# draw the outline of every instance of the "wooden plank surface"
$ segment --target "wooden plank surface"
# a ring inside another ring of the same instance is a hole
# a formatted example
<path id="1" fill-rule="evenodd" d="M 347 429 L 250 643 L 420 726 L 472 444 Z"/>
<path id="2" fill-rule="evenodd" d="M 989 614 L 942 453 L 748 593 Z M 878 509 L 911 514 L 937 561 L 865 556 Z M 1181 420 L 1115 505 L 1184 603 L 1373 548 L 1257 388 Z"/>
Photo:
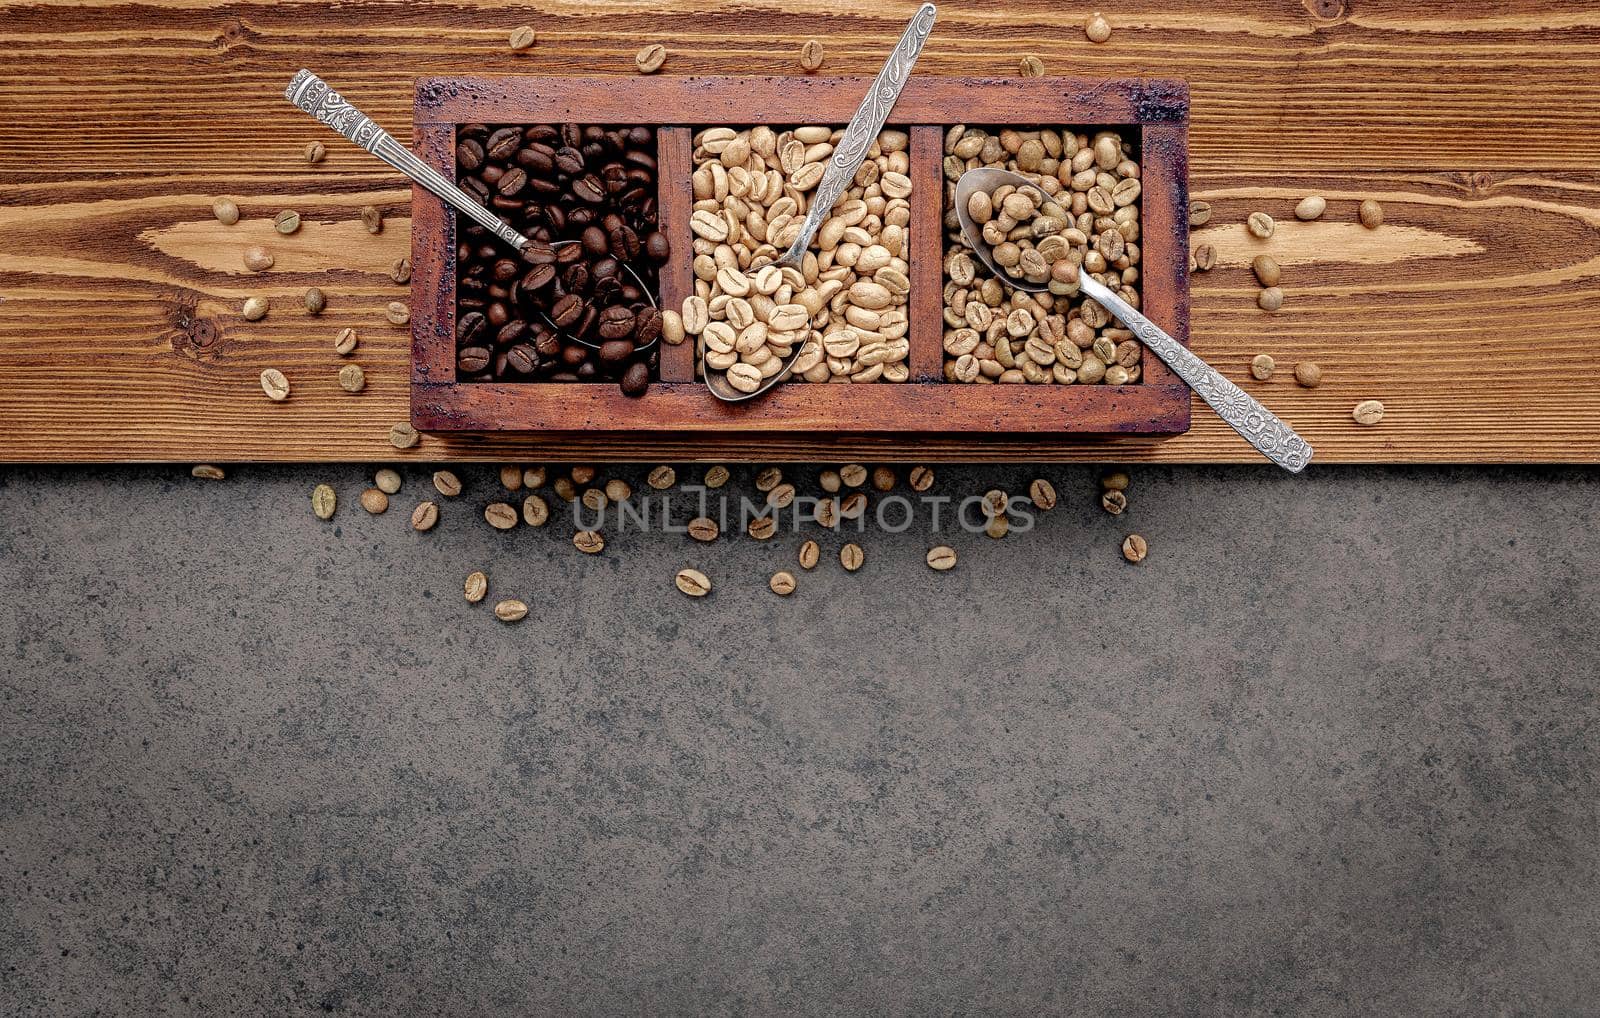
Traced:
<path id="1" fill-rule="evenodd" d="M 390 263 L 408 252 L 409 188 L 399 176 L 289 107 L 281 88 L 300 65 L 314 68 L 402 139 L 409 136 L 412 77 L 471 73 L 629 74 L 637 46 L 659 39 L 670 47 L 667 74 L 793 73 L 798 42 L 814 35 L 827 46 L 826 74 L 872 74 L 915 3 L 677 3 L 644 7 L 621 0 L 464 7 L 436 3 L 234 4 L 173 0 L 137 6 L 57 0 L 0 8 L 0 460 L 394 459 L 386 429 L 407 414 L 407 333 L 384 322 L 381 307 L 404 292 L 386 278 Z M 1319 361 L 1328 381 L 1311 392 L 1280 376 L 1248 385 L 1317 446 L 1319 461 L 1600 461 L 1600 9 L 1581 3 L 1272 2 L 1164 3 L 1120 4 L 1111 42 L 1095 47 L 1054 19 L 1085 13 L 1058 5 L 946 2 L 918 73 L 1011 74 L 1022 53 L 1037 53 L 1054 74 L 1179 76 L 1191 82 L 1191 193 L 1215 206 L 1215 223 L 1195 236 L 1219 247 L 1220 268 L 1194 280 L 1192 346 L 1238 380 L 1254 353 Z M 412 457 L 824 457 L 1254 461 L 1250 450 L 1201 406 L 1189 434 L 1162 440 L 917 440 L 913 446 L 873 437 L 763 435 L 759 444 L 656 436 L 619 443 L 602 435 L 425 439 Z M 1285 267 L 1286 306 L 1274 316 L 1256 310 L 1246 263 L 1257 248 L 1238 224 L 1258 208 L 1281 222 L 1268 249 Z M 355 397 L 338 390 L 332 335 L 346 324 L 360 329 L 368 389 Z M 281 367 L 296 385 L 288 404 L 266 402 L 255 379 L 265 366 Z M 256 277 L 243 271 L 239 251 L 259 241 L 277 253 L 275 271 Z M 1390 413 L 1377 429 L 1353 425 L 1348 409 L 1363 398 L 1382 398 Z M 1292 222 L 1293 202 L 1312 191 L 1331 199 L 1324 223 Z M 1354 225 L 1354 203 L 1368 195 L 1384 202 L 1387 224 L 1376 232 Z M 210 218 L 210 200 L 225 193 L 238 200 L 247 218 L 229 229 Z M 316 320 L 297 309 L 299 293 L 313 283 L 329 293 L 329 310 Z M 243 322 L 237 306 L 249 294 L 271 296 L 275 308 L 262 323 Z M 269 219 L 292 206 L 308 223 L 294 238 L 278 238 Z M 504 39 L 521 22 L 540 31 L 533 51 L 512 55 Z M 356 215 L 369 202 L 389 215 L 383 234 L 367 236 Z M 299 152 L 313 138 L 328 144 L 327 162 L 308 168 Z"/>

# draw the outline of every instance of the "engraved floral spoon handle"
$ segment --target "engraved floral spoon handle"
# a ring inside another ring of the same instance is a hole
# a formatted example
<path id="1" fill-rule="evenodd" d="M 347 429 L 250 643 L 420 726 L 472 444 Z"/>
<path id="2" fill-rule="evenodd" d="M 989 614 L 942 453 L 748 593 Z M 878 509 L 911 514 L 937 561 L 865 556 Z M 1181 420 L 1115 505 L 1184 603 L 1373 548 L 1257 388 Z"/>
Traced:
<path id="1" fill-rule="evenodd" d="M 916 12 L 846 128 L 828 163 L 800 232 L 780 261 L 785 264 L 797 265 L 823 222 L 838 199 L 851 184 L 857 171 L 895 104 L 934 25 L 937 6 L 926 2 Z"/>
<path id="2" fill-rule="evenodd" d="M 529 240 L 468 195 L 394 139 L 389 133 L 347 102 L 322 79 L 308 70 L 300 69 L 284 92 L 289 101 L 348 139 L 389 164 L 519 251 L 528 244 Z"/>
<path id="3" fill-rule="evenodd" d="M 1313 448 L 1291 428 L 1252 397 L 1162 330 L 1107 287 L 1084 271 L 1079 277 L 1081 292 L 1109 310 L 1163 361 L 1227 423 L 1267 458 L 1290 472 L 1299 473 L 1312 458 Z"/>

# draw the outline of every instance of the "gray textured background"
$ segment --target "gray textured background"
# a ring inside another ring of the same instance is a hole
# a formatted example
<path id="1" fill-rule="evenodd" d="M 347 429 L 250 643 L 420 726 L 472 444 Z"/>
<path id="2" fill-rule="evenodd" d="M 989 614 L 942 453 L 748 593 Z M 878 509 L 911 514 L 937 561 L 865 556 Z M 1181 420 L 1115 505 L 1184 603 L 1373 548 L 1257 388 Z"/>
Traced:
<path id="1" fill-rule="evenodd" d="M 938 492 L 965 494 L 1051 476 L 1063 503 L 1029 535 L 954 537 L 962 563 L 949 575 L 925 568 L 926 532 L 868 535 L 866 568 L 847 576 L 832 552 L 787 602 L 764 589 L 769 572 L 792 563 L 798 537 L 694 546 L 683 536 L 624 534 L 594 559 L 570 548 L 570 527 L 499 534 L 480 521 L 492 471 L 465 469 L 469 491 L 426 536 L 405 526 L 427 473 L 413 466 L 390 514 L 371 519 L 355 505 L 364 469 L 243 467 L 218 484 L 173 469 L 0 470 L 0 823 L 0 989 L 6 1014 L 589 1013 L 1595 1013 L 1600 891 L 1596 782 L 1598 477 L 1593 471 L 1315 469 L 1301 480 L 1260 469 L 1136 469 L 1129 515 L 1104 516 L 1088 468 L 940 468 Z M 493 596 L 524 595 L 534 616 L 510 628 L 460 598 L 462 576 L 487 568 Z M 312 519 L 306 497 L 316 480 L 333 481 L 344 502 L 333 525 Z M 670 582 L 686 563 L 713 575 L 714 596 L 690 602 Z M 1151 540 L 1143 567 L 1122 563 L 1116 545 L 1133 528 Z"/>

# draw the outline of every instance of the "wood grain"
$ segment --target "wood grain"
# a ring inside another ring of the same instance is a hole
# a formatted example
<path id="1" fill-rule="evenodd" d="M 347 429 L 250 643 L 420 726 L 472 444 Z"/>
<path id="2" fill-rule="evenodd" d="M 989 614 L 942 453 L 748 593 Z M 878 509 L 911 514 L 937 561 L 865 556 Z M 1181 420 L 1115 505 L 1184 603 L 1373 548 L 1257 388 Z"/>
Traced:
<path id="1" fill-rule="evenodd" d="M 407 252 L 410 190 L 397 174 L 314 124 L 280 98 L 292 71 L 308 65 L 405 140 L 415 75 L 628 73 L 640 42 L 660 38 L 671 48 L 666 74 L 793 73 L 798 42 L 814 35 L 827 45 L 826 73 L 871 75 L 916 3 L 672 3 L 670 12 L 617 0 L 465 7 L 437 3 L 237 4 L 173 0 L 137 5 L 50 1 L 5 7 L 0 31 L 0 409 L 0 457 L 6 460 L 393 459 L 385 431 L 407 413 L 407 335 L 382 320 L 382 305 L 403 292 L 386 278 L 388 264 Z M 1218 245 L 1224 265 L 1193 282 L 1192 346 L 1238 380 L 1254 353 L 1319 361 L 1328 380 L 1317 390 L 1298 389 L 1283 370 L 1268 383 L 1245 383 L 1318 447 L 1318 461 L 1600 462 L 1600 10 L 1582 3 L 1223 2 L 1202 7 L 1166 0 L 1118 5 L 1111 42 L 1095 47 L 1059 24 L 1056 5 L 947 2 L 917 70 L 931 74 L 1012 74 L 1022 52 L 1038 53 L 1050 70 L 1103 78 L 1142 72 L 1189 80 L 1191 192 L 1215 205 L 1215 222 L 1194 238 Z M 924 441 L 772 434 L 755 451 L 742 444 L 665 436 L 620 445 L 591 435 L 425 440 L 410 457 L 822 457 L 1254 461 L 1253 452 L 1200 406 L 1189 433 L 1172 439 Z M 1258 311 L 1245 263 L 1256 247 L 1236 226 L 1256 208 L 1280 219 L 1269 249 L 1285 265 L 1286 304 L 1276 316 Z M 331 337 L 344 324 L 360 329 L 368 390 L 354 397 L 338 389 Z M 271 241 L 279 266 L 263 277 L 245 272 L 237 252 L 259 236 Z M 295 397 L 278 405 L 261 398 L 255 376 L 276 365 L 294 379 Z M 1305 226 L 1288 221 L 1295 200 L 1312 191 L 1330 197 L 1326 222 Z M 1384 201 L 1387 225 L 1371 234 L 1354 227 L 1354 202 L 1369 195 Z M 1390 413 L 1378 428 L 1355 426 L 1348 409 L 1362 398 L 1383 398 Z M 239 199 L 247 219 L 231 229 L 212 221 L 208 205 L 220 193 Z M 309 223 L 287 241 L 270 236 L 270 216 L 291 206 Z M 329 292 L 329 311 L 315 320 L 297 308 L 300 290 L 315 283 Z M 539 29 L 540 44 L 523 56 L 506 49 L 509 28 L 525 22 Z M 252 292 L 273 298 L 264 322 L 243 323 L 237 307 Z M 375 203 L 390 217 L 380 237 L 362 232 L 355 211 Z M 307 168 L 299 152 L 314 137 L 330 147 L 326 163 Z"/>

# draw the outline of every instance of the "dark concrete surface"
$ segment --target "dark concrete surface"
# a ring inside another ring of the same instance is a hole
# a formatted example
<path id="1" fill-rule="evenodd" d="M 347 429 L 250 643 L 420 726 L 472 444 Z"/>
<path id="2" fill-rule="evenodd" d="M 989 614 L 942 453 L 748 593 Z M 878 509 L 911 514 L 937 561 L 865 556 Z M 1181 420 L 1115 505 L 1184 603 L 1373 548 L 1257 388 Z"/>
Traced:
<path id="1" fill-rule="evenodd" d="M 957 571 L 928 571 L 926 531 L 867 534 L 865 569 L 845 575 L 828 540 L 823 565 L 786 601 L 766 591 L 769 572 L 792 565 L 798 537 L 697 546 L 681 535 L 623 533 L 596 559 L 572 550 L 569 523 L 501 535 L 480 520 L 493 472 L 480 466 L 435 533 L 413 534 L 406 521 L 427 480 L 416 466 L 386 517 L 356 507 L 364 469 L 240 467 L 220 484 L 154 468 L 0 471 L 0 1014 L 664 1014 L 1594 1014 L 1599 1000 L 1600 864 L 1597 473 L 1583 470 L 1316 470 L 1300 480 L 1263 469 L 1136 469 L 1129 514 L 1101 514 L 1090 469 L 940 468 L 938 492 L 963 495 L 1051 476 L 1062 502 L 1027 535 L 956 535 Z M 307 494 L 317 480 L 333 481 L 343 501 L 332 525 L 310 516 Z M 714 595 L 691 602 L 670 578 L 691 563 L 713 576 Z M 520 626 L 496 623 L 489 605 L 515 594 L 534 607 Z M 491 573 L 491 602 L 467 606 L 460 582 L 475 567 Z M 1150 539 L 1149 561 L 1130 567 L 1116 546 L 1133 529 Z"/>

